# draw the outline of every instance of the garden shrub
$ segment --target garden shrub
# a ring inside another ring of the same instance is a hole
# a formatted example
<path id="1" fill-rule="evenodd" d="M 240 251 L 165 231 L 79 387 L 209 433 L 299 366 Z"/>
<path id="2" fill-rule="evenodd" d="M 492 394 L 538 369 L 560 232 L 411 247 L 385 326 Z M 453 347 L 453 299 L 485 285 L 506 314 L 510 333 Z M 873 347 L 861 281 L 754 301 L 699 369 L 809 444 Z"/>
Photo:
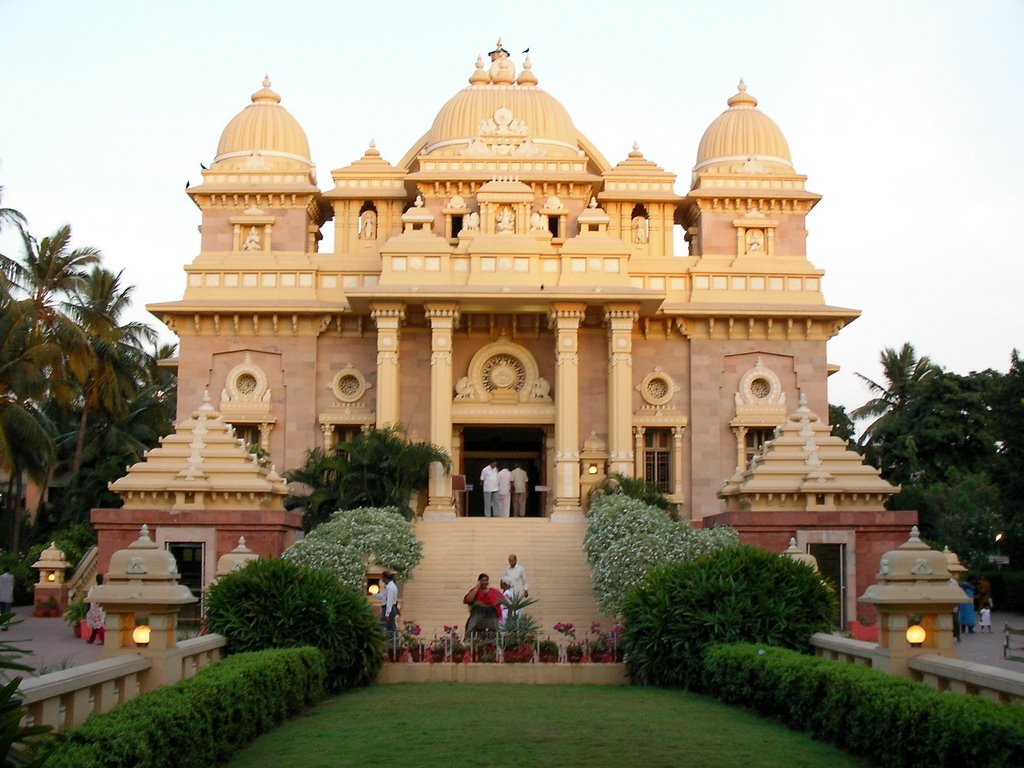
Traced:
<path id="1" fill-rule="evenodd" d="M 324 696 L 326 672 L 322 653 L 308 647 L 238 654 L 199 670 L 197 676 L 137 697 L 58 735 L 56 752 L 46 761 L 48 768 L 168 768 L 221 764 L 231 758 L 238 749 L 283 721 L 318 702 Z"/>
<path id="2" fill-rule="evenodd" d="M 791 558 L 749 546 L 735 546 L 708 553 L 690 561 L 657 567 L 649 571 L 641 584 L 629 594 L 623 604 L 624 636 L 627 670 L 635 683 L 700 688 L 704 649 L 716 643 L 746 641 L 807 650 L 812 633 L 830 629 L 836 597 L 814 569 Z"/>
<path id="3" fill-rule="evenodd" d="M 840 746 L 852 754 L 863 755 L 876 764 L 905 768 L 978 765 L 994 768 L 1024 765 L 1024 707 L 997 703 L 975 696 L 939 692 L 920 683 L 866 667 L 844 664 L 776 648 L 743 643 L 710 647 L 705 654 L 702 672 L 704 690 L 729 704 L 743 706 Z"/>
<path id="4" fill-rule="evenodd" d="M 211 588 L 207 600 L 207 627 L 227 637 L 229 654 L 274 648 L 313 646 L 325 655 L 329 688 L 337 691 L 368 684 L 376 677 L 382 662 L 384 639 L 379 623 L 362 592 L 342 586 L 331 573 L 307 568 L 284 559 L 256 560 L 244 568 L 225 577 Z"/>
<path id="5" fill-rule="evenodd" d="M 340 510 L 283 553 L 282 557 L 308 567 L 328 571 L 334 574 L 342 584 L 360 592 L 365 589 L 365 564 L 368 559 L 394 570 L 399 580 L 407 579 L 422 557 L 422 545 L 416 537 L 409 522 L 403 518 L 396 507 L 378 508 L 367 507 L 348 510 Z"/>
<path id="6" fill-rule="evenodd" d="M 595 598 L 602 613 L 619 615 L 624 597 L 641 582 L 646 571 L 654 566 L 684 561 L 719 548 L 735 545 L 739 540 L 734 529 L 724 527 L 697 531 L 686 524 L 672 520 L 663 510 L 622 494 L 610 494 L 599 498 L 592 504 L 584 541 L 584 549 L 591 566 Z"/>

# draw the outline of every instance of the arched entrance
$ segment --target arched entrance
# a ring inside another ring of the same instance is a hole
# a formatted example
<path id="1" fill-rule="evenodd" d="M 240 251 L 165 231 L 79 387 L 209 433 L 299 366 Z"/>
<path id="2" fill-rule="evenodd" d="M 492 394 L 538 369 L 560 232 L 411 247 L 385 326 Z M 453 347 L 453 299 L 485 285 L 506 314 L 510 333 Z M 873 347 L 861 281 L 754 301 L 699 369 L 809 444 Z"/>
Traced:
<path id="1" fill-rule="evenodd" d="M 480 474 L 483 468 L 492 461 L 497 461 L 499 466 L 506 466 L 511 470 L 518 462 L 526 471 L 529 477 L 526 513 L 528 517 L 544 516 L 545 494 L 538 493 L 534 488 L 547 485 L 544 455 L 544 429 L 535 427 L 465 426 L 462 432 L 462 467 L 456 471 L 465 474 L 467 484 L 472 485 L 473 490 L 467 494 L 466 514 L 470 516 L 481 516 L 483 512 L 483 500 Z"/>

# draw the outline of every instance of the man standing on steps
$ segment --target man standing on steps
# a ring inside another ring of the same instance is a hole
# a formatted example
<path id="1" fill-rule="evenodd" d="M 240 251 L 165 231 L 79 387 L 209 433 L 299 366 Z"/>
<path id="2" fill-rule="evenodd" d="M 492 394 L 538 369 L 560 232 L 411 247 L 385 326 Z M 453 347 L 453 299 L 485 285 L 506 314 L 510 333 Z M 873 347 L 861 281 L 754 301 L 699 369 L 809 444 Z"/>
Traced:
<path id="1" fill-rule="evenodd" d="M 394 574 L 389 571 L 383 571 L 382 576 L 385 585 L 381 608 L 381 622 L 385 633 L 389 641 L 393 640 L 397 634 L 398 596 L 398 590 L 397 585 L 394 581 Z"/>
<path id="2" fill-rule="evenodd" d="M 510 517 L 512 477 L 512 474 L 506 466 L 502 466 L 497 475 L 498 486 L 497 507 L 495 514 L 496 517 Z"/>
<path id="3" fill-rule="evenodd" d="M 491 461 L 488 465 L 483 468 L 480 478 L 482 488 L 484 504 L 484 517 L 491 517 L 497 509 L 498 487 L 498 470 L 496 461 Z"/>
<path id="4" fill-rule="evenodd" d="M 524 567 L 518 564 L 516 554 L 510 554 L 508 557 L 509 566 L 502 580 L 508 582 L 513 593 L 518 596 L 528 597 L 528 587 L 527 578 Z"/>
<path id="5" fill-rule="evenodd" d="M 514 513 L 516 517 L 525 517 L 529 478 L 527 473 L 523 468 L 521 464 L 517 463 L 511 473 L 511 477 L 513 489 L 513 497 L 512 495 Z"/>

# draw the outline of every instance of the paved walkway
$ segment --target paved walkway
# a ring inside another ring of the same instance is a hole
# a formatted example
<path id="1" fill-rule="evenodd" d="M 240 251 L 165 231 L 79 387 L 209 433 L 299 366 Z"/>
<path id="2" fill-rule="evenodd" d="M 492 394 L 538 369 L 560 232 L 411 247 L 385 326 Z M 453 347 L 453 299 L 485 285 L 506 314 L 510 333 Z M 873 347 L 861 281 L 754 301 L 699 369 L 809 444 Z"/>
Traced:
<path id="1" fill-rule="evenodd" d="M 74 636 L 70 627 L 62 618 L 34 618 L 31 606 L 21 606 L 13 610 L 21 621 L 0 638 L 26 651 L 19 661 L 33 667 L 37 674 L 55 671 L 99 660 L 100 648 Z M 992 633 L 976 633 L 963 635 L 956 645 L 958 656 L 964 660 L 1024 673 L 1024 662 L 1003 659 L 1002 652 L 1004 639 L 1003 628 L 1005 624 L 1024 628 L 1024 616 L 1002 612 L 992 612 Z"/>

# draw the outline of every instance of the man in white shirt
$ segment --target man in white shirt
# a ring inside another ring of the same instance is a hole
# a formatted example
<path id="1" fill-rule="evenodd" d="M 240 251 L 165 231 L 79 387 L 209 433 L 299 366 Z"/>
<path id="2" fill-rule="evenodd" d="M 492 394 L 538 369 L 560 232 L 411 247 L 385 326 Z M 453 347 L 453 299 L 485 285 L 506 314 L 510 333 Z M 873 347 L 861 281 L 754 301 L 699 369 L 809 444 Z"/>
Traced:
<path id="1" fill-rule="evenodd" d="M 512 487 L 513 496 L 512 497 L 514 512 L 516 517 L 525 517 L 527 495 L 528 491 L 528 473 L 517 463 L 511 473 Z"/>
<path id="2" fill-rule="evenodd" d="M 524 567 L 518 564 L 516 554 L 510 554 L 508 557 L 509 566 L 502 580 L 507 582 L 511 590 L 517 595 L 528 597 L 528 587 L 527 578 Z"/>
<path id="3" fill-rule="evenodd" d="M 488 517 L 492 516 L 497 507 L 497 500 L 499 487 L 498 482 L 498 477 L 497 462 L 493 460 L 490 464 L 484 467 L 481 473 L 480 479 L 482 488 L 484 503 L 484 516 Z"/>
<path id="4" fill-rule="evenodd" d="M 397 585 L 394 581 L 394 574 L 386 570 L 382 575 L 382 579 L 385 584 L 381 610 L 381 620 L 385 633 L 390 640 L 395 637 L 397 631 L 396 627 L 397 613 L 398 592 Z"/>
<path id="5" fill-rule="evenodd" d="M 497 478 L 498 484 L 498 506 L 494 516 L 501 517 L 510 517 L 512 474 L 508 468 L 503 466 L 498 472 Z"/>

